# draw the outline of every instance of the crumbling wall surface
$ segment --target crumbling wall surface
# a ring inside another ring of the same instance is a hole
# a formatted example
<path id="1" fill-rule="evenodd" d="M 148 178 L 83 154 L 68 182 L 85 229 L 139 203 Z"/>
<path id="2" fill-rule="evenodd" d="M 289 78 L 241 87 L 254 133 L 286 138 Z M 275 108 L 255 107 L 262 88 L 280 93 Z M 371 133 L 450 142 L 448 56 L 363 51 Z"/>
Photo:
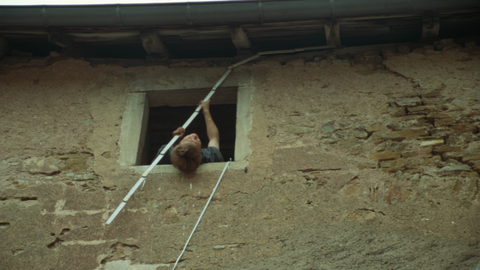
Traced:
<path id="1" fill-rule="evenodd" d="M 397 50 L 370 51 L 354 56 L 333 55 L 301 58 L 293 56 L 287 61 L 271 58 L 248 65 L 254 76 L 249 86 L 254 88 L 250 103 L 252 122 L 248 137 L 252 151 L 245 170 L 228 170 L 177 269 L 474 269 L 480 259 L 479 131 L 480 121 L 480 55 L 478 47 L 462 48 L 452 45 L 440 51 L 428 46 L 409 53 L 402 47 Z M 186 175 L 179 173 L 150 174 L 143 192 L 138 190 L 111 225 L 105 225 L 106 220 L 140 176 L 132 170 L 118 165 L 120 128 L 129 85 L 148 74 L 173 85 L 179 69 L 206 68 L 200 61 L 188 67 L 170 66 L 124 68 L 119 66 L 92 66 L 81 60 L 46 61 L 3 67 L 0 74 L 0 186 L 0 269 L 171 269 L 221 172 L 215 171 Z"/>
<path id="2" fill-rule="evenodd" d="M 119 136 L 121 119 L 124 107 L 126 88 L 135 75 L 135 69 L 128 71 L 118 66 L 92 68 L 88 62 L 70 59 L 49 62 L 55 57 L 12 66 L 2 66 L 0 85 L 0 125 L 1 129 L 0 176 L 0 197 L 1 269 L 93 269 L 97 267 L 96 257 L 103 249 L 103 218 L 106 205 L 103 178 L 111 175 L 117 166 L 115 158 L 118 153 L 116 142 Z"/>

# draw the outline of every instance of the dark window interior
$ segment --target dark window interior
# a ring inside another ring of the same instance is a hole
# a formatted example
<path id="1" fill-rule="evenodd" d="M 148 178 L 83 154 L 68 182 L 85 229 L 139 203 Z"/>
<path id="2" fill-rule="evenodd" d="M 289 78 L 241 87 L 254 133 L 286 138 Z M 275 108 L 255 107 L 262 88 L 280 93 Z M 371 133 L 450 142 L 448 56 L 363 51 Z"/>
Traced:
<path id="1" fill-rule="evenodd" d="M 150 107 L 145 146 L 143 150 L 145 154 L 143 159 L 141 165 L 150 165 L 155 158 L 158 150 L 163 144 L 167 144 L 172 138 L 172 132 L 177 128 L 183 125 L 196 109 L 196 106 L 181 106 L 177 107 L 163 106 L 158 107 Z M 210 112 L 213 119 L 219 130 L 220 136 L 220 150 L 225 160 L 234 160 L 236 125 L 236 104 L 228 104 L 226 105 L 210 105 Z M 204 118 L 201 112 L 192 122 L 187 129 L 186 135 L 193 133 L 197 133 L 202 142 L 202 148 L 208 147 L 208 140 Z"/>

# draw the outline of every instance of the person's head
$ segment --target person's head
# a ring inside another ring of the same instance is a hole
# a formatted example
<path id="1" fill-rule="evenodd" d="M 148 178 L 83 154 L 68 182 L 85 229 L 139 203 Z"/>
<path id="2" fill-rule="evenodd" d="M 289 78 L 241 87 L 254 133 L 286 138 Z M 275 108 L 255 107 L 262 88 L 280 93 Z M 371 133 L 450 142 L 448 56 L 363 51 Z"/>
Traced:
<path id="1" fill-rule="evenodd" d="M 178 169 L 183 172 L 190 173 L 195 171 L 199 166 L 201 162 L 201 142 L 197 134 L 193 133 L 183 138 L 181 142 L 175 147 L 171 153 L 171 159 L 172 165 Z"/>

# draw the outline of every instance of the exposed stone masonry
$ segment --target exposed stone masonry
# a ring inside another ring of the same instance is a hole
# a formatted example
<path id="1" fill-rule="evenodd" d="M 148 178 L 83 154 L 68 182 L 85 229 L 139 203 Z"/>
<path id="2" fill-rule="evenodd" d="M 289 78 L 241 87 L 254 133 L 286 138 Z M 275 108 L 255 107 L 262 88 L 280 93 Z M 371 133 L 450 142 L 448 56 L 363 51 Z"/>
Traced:
<path id="1" fill-rule="evenodd" d="M 403 45 L 381 49 L 349 48 L 305 54 L 273 56 L 241 67 L 243 72 L 253 75 L 245 84 L 253 88 L 248 107 L 252 117 L 247 136 L 252 150 L 245 161 L 249 167 L 228 170 L 177 269 L 337 269 L 356 267 L 363 269 L 473 269 L 480 259 L 479 228 L 480 112 L 478 47 L 463 47 L 450 41 L 442 41 L 419 49 Z M 0 76 L 0 121 L 4 137 L 0 139 L 0 256 L 3 266 L 12 269 L 89 269 L 171 270 L 221 171 L 203 171 L 194 175 L 175 173 L 151 173 L 143 190 L 137 191 L 113 223 L 106 226 L 105 221 L 140 176 L 131 167 L 119 165 L 119 138 L 126 98 L 134 82 L 145 80 L 175 89 L 215 83 L 220 73 L 230 62 L 214 64 L 200 61 L 148 67 L 94 66 L 77 58 L 52 61 L 54 57 L 6 68 Z M 241 75 L 237 68 L 231 78 Z"/>

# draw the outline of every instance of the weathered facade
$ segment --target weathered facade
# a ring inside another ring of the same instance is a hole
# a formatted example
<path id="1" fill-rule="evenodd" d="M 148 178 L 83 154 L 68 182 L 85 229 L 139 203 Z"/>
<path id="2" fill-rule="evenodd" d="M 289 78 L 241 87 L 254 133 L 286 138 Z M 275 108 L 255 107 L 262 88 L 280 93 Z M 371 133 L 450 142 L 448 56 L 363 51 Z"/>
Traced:
<path id="1" fill-rule="evenodd" d="M 355 56 L 338 50 L 263 58 L 235 69 L 225 83 L 243 93 L 241 128 L 241 160 L 235 160 L 227 172 L 179 265 L 179 269 L 473 269 L 480 260 L 480 197 L 479 192 L 480 152 L 480 50 L 473 42 L 465 46 L 445 42 L 412 50 L 404 45 L 373 50 L 358 48 Z M 22 64 L 2 65 L 0 77 L 0 156 L 0 269 L 171 269 L 225 164 L 205 164 L 195 175 L 185 175 L 164 164 L 149 175 L 144 190 L 136 193 L 111 225 L 104 225 L 107 219 L 139 177 L 144 167 L 120 163 L 124 144 L 118 143 L 126 127 L 123 122 L 129 95 L 146 91 L 178 90 L 211 87 L 231 63 L 218 63 L 214 66 L 202 61 L 173 66 L 147 66 L 93 65 L 80 59 L 51 57 Z M 187 119 L 178 119 L 179 127 Z"/>

